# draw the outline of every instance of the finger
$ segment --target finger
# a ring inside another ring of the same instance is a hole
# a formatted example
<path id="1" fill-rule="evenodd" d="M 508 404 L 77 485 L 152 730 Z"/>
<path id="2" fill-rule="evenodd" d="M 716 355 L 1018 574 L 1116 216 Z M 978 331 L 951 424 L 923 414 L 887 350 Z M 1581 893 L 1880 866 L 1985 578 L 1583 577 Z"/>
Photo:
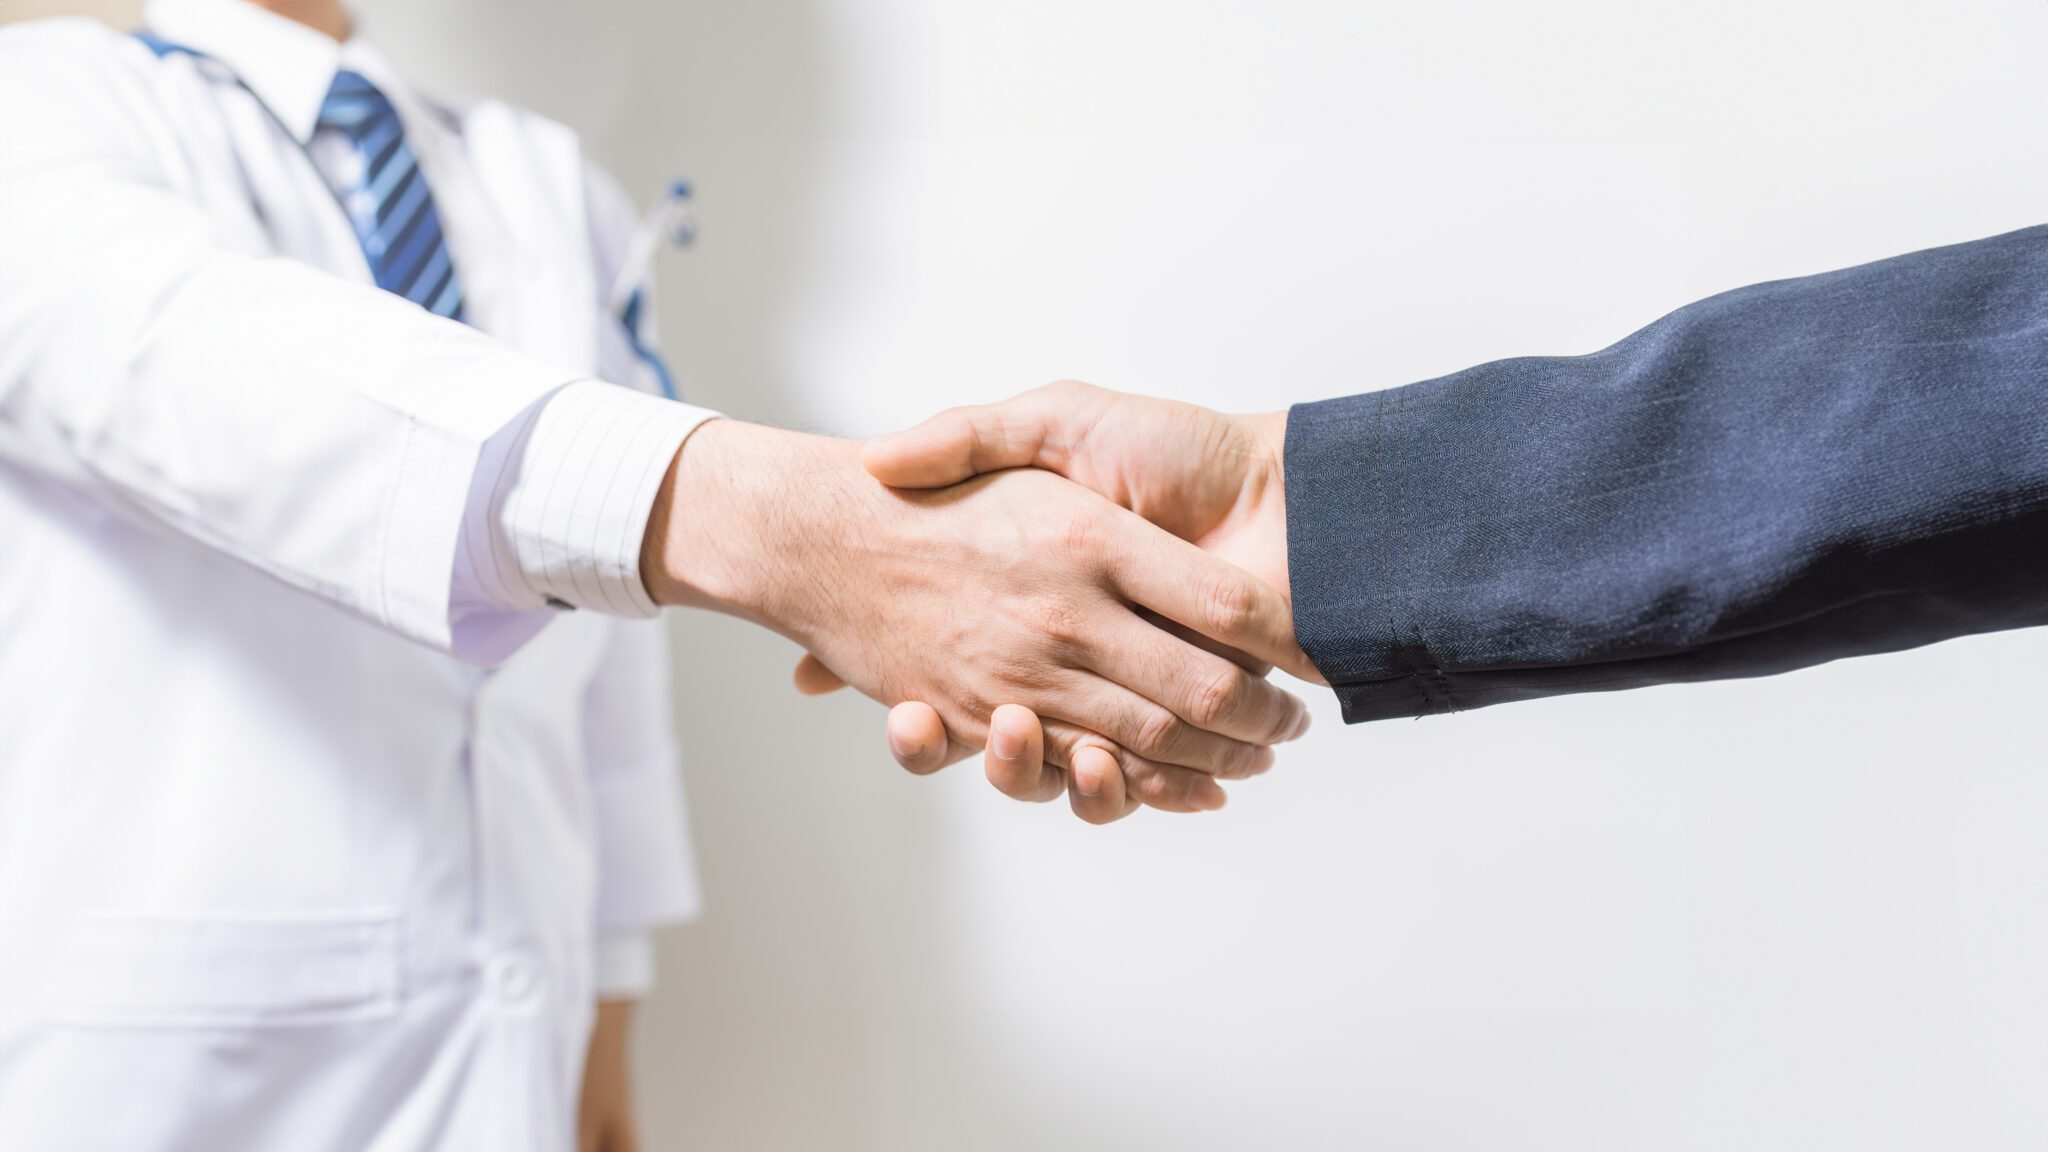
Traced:
<path id="1" fill-rule="evenodd" d="M 1273 664 L 1302 679 L 1321 683 L 1321 677 L 1294 638 L 1291 607 L 1285 595 L 1247 572 L 1149 524 L 1130 512 L 1119 510 L 1113 522 L 1124 530 L 1112 532 L 1111 572 L 1117 588 L 1126 597 L 1219 643 Z"/>
<path id="2" fill-rule="evenodd" d="M 807 653 L 800 661 L 794 672 L 795 687 L 802 695 L 813 696 L 828 694 L 846 687 L 846 683 L 814 656 Z"/>
<path id="3" fill-rule="evenodd" d="M 1083 748 L 1093 746 L 1109 751 L 1120 770 L 1125 791 L 1125 815 L 1140 804 L 1167 812 L 1190 813 L 1215 810 L 1226 804 L 1227 794 L 1212 776 L 1190 769 L 1151 761 L 1086 730 L 1058 720 L 1044 720 L 1042 725 L 1047 758 L 1050 763 L 1070 766 Z"/>
<path id="4" fill-rule="evenodd" d="M 1144 759 L 1186 768 L 1223 779 L 1237 779 L 1259 774 L 1270 768 L 1275 755 L 1269 746 L 1241 741 L 1196 727 L 1153 700 L 1098 675 L 1078 671 L 1055 702 L 1048 701 L 1040 713 L 1097 733 Z"/>
<path id="5" fill-rule="evenodd" d="M 886 731 L 888 745 L 892 755 L 902 767 L 914 774 L 922 775 L 935 772 L 960 758 L 938 713 L 930 705 L 914 700 L 896 705 L 889 712 Z"/>
<path id="6" fill-rule="evenodd" d="M 1255 675 L 1263 678 L 1272 670 L 1273 665 L 1241 651 L 1219 643 L 1174 621 L 1142 607 L 1135 610 L 1142 620 L 1185 642 L 1229 660 Z"/>
<path id="7" fill-rule="evenodd" d="M 1065 768 L 1065 787 L 1074 813 L 1090 823 L 1105 824 L 1125 817 L 1139 805 L 1126 797 L 1123 772 L 1116 758 L 1117 749 L 1103 738 L 1073 730 L 1057 757 L 1047 754 L 1042 726 L 1036 714 L 1021 705 L 1001 706 L 990 720 L 989 772 L 993 782 L 1000 775 L 1006 783 L 997 785 L 1011 795 L 1013 786 L 1035 797 L 1047 769 Z M 1000 734 L 1003 747 L 1018 749 L 1018 756 L 1009 760 L 998 759 L 995 752 Z"/>
<path id="8" fill-rule="evenodd" d="M 997 708 L 990 720 L 990 730 L 984 758 L 985 771 L 990 783 L 1006 796 L 1028 802 L 1043 802 L 1058 796 L 1065 790 L 1065 780 L 1060 768 L 1046 762 L 1041 724 L 1032 711 L 1019 705 L 1004 705 Z"/>
<path id="9" fill-rule="evenodd" d="M 1253 745 L 1269 745 L 1294 738 L 1306 728 L 1307 707 L 1294 696 L 1237 664 L 1186 643 L 1132 615 L 1126 615 L 1080 653 L 1084 664 L 1100 675 L 1162 705 L 1194 728 Z M 1171 755 L 1158 755 L 1167 761 L 1201 767 Z"/>
<path id="10" fill-rule="evenodd" d="M 1103 747 L 1085 745 L 1075 751 L 1067 770 L 1068 794 L 1071 808 L 1075 815 L 1088 823 L 1102 825 L 1124 818 L 1138 806 L 1127 800 L 1122 771 L 1112 751 Z"/>
<path id="11" fill-rule="evenodd" d="M 942 488 L 986 472 L 1029 466 L 1060 471 L 1070 446 L 1094 419 L 1108 393 L 1077 382 L 1061 381 L 997 404 L 956 408 L 941 413 L 908 430 L 872 440 L 863 447 L 862 462 L 868 472 L 883 483 L 898 488 Z"/>

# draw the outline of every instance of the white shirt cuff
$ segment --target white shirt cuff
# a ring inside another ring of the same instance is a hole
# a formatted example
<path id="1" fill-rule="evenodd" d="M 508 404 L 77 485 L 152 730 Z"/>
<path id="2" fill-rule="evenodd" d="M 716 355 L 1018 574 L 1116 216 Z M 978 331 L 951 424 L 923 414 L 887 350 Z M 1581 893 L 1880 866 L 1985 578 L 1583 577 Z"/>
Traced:
<path id="1" fill-rule="evenodd" d="M 641 547 L 652 506 L 668 468 L 689 433 L 718 413 L 597 381 L 585 380 L 566 384 L 484 445 L 457 555 L 451 625 L 457 653 L 485 664 L 502 661 L 545 625 L 551 608 L 582 608 L 624 617 L 649 618 L 659 612 L 640 577 Z"/>

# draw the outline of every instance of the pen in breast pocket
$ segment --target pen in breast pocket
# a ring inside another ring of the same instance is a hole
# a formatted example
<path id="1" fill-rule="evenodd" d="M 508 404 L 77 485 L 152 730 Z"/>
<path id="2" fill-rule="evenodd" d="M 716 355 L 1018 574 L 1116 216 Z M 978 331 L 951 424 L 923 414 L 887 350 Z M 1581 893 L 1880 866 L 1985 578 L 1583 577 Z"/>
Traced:
<path id="1" fill-rule="evenodd" d="M 623 315 L 648 278 L 657 252 L 664 239 L 679 246 L 688 246 L 696 237 L 696 223 L 691 208 L 691 189 L 687 182 L 679 179 L 673 181 L 660 199 L 645 213 L 630 239 L 609 296 L 609 305 L 614 315 Z"/>

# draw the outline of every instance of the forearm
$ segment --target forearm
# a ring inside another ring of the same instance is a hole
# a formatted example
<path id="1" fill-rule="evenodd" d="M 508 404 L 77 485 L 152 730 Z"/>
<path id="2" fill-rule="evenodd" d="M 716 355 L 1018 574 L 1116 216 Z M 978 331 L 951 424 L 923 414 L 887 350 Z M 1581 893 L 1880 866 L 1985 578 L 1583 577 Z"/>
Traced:
<path id="1" fill-rule="evenodd" d="M 634 1001 L 605 999 L 596 1004 L 584 1065 L 578 1120 L 578 1152 L 629 1152 L 640 1147 L 633 1100 L 630 1060 L 630 1036 Z"/>
<path id="2" fill-rule="evenodd" d="M 1298 635 L 1356 720 L 1449 711 L 1560 693 L 1759 674 L 2048 620 L 2048 256 L 2048 230 L 2039 229 L 1820 276 L 1747 288 L 1696 304 L 1591 357 L 1507 361 L 1392 391 L 1294 409 L 1286 449 L 1289 549 Z"/>

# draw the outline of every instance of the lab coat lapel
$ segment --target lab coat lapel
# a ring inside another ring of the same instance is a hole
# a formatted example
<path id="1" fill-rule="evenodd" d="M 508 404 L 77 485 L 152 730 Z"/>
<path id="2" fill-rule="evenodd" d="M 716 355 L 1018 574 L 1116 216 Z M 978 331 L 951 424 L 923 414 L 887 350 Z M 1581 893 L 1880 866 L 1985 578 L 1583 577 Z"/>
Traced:
<path id="1" fill-rule="evenodd" d="M 496 102 L 481 102 L 465 115 L 464 138 L 482 190 L 517 243 L 521 268 L 507 298 L 501 337 L 527 353 L 594 375 L 598 370 L 599 293 L 588 239 L 590 230 L 583 162 L 577 139 L 568 128 Z"/>

